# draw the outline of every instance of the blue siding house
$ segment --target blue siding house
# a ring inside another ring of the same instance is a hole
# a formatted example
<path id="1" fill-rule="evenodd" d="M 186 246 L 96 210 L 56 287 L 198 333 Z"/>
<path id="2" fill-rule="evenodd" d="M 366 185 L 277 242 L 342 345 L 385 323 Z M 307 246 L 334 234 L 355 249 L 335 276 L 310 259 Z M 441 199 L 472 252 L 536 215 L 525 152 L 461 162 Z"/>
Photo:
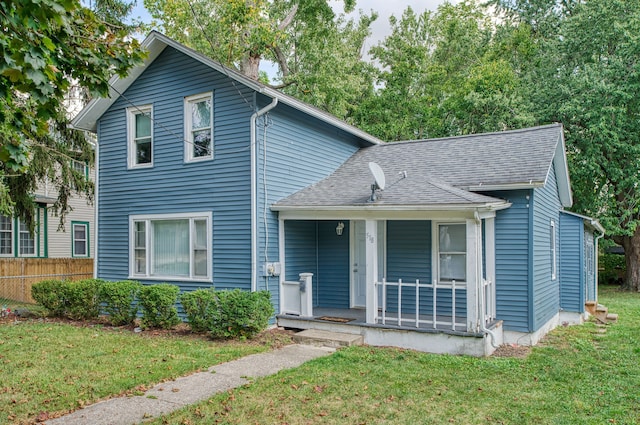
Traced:
<path id="1" fill-rule="evenodd" d="M 96 276 L 108 280 L 135 279 L 145 283 L 172 282 L 185 291 L 206 287 L 271 291 L 278 325 L 298 329 L 322 329 L 361 334 L 368 344 L 398 346 L 434 352 L 486 355 L 505 342 L 534 344 L 559 322 L 579 323 L 586 317 L 585 302 L 595 300 L 597 238 L 604 232 L 596 221 L 564 211 L 572 203 L 562 128 L 559 124 L 512 131 L 429 140 L 386 143 L 322 111 L 247 78 L 154 31 L 142 44 L 150 52 L 145 62 L 124 78 L 113 77 L 111 97 L 92 101 L 74 120 L 74 126 L 98 134 Z"/>

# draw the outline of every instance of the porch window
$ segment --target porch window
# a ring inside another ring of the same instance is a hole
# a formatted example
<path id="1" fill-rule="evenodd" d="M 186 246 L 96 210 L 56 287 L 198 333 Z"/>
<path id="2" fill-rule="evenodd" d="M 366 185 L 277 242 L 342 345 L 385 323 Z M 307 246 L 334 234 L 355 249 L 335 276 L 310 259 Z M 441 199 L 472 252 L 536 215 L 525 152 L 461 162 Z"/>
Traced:
<path id="1" fill-rule="evenodd" d="M 462 223 L 442 223 L 438 225 L 438 281 L 441 282 L 466 282 L 466 225 Z"/>
<path id="2" fill-rule="evenodd" d="M 153 152 L 152 110 L 152 105 L 131 107 L 127 109 L 128 141 L 128 162 L 129 168 L 148 167 L 152 166 Z"/>
<path id="3" fill-rule="evenodd" d="M 13 256 L 13 222 L 12 218 L 4 215 L 0 215 L 0 256 Z"/>
<path id="4" fill-rule="evenodd" d="M 190 214 L 139 216 L 131 216 L 130 221 L 130 251 L 132 255 L 130 262 L 130 276 L 139 278 L 144 277 L 154 279 L 162 279 L 171 278 L 183 280 L 211 280 L 211 214 Z"/>
<path id="5" fill-rule="evenodd" d="M 213 97 L 211 92 L 185 98 L 185 107 L 184 111 L 185 127 L 185 161 L 188 162 L 213 158 Z"/>

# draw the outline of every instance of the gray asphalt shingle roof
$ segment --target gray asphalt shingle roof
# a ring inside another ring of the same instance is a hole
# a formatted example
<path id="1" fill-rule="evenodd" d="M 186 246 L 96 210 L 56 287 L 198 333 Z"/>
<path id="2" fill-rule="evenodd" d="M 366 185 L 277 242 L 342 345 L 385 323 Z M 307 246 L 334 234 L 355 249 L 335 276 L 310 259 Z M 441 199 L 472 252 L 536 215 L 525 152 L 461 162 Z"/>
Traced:
<path id="1" fill-rule="evenodd" d="M 562 139 L 562 126 L 557 124 L 519 130 L 418 141 L 394 142 L 362 148 L 332 174 L 321 181 L 297 192 L 275 204 L 273 208 L 290 207 L 381 205 L 473 205 L 504 202 L 500 200 L 477 193 L 482 187 L 507 187 L 519 184 L 539 185 L 545 182 L 555 154 L 557 145 Z M 386 189 L 378 192 L 379 196 L 375 203 L 368 202 L 371 194 L 371 185 L 374 180 L 368 166 L 370 161 L 379 164 L 386 175 Z M 468 191 L 469 187 L 474 188 L 474 192 Z"/>

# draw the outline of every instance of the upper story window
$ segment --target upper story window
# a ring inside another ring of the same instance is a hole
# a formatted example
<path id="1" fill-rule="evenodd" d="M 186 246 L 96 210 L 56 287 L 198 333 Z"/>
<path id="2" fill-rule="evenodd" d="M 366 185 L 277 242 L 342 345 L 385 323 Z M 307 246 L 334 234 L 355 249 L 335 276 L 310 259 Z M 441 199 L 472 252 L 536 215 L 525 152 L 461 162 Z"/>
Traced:
<path id="1" fill-rule="evenodd" d="M 12 218 L 4 215 L 0 215 L 0 256 L 13 256 L 13 222 Z"/>
<path id="2" fill-rule="evenodd" d="M 75 160 L 71 160 L 71 165 L 73 169 L 74 170 L 80 174 L 84 176 L 85 180 L 89 180 L 89 167 L 87 163 L 88 162 L 80 161 L 73 159 Z"/>
<path id="3" fill-rule="evenodd" d="M 188 162 L 214 158 L 213 157 L 213 96 L 212 91 L 207 93 L 186 97 L 184 105 L 185 135 L 185 161 Z"/>
<path id="4" fill-rule="evenodd" d="M 131 107 L 127 109 L 128 141 L 128 168 L 149 167 L 153 165 L 153 147 L 152 114 L 152 105 L 145 105 L 143 106 Z"/>
<path id="5" fill-rule="evenodd" d="M 463 223 L 440 223 L 437 225 L 438 239 L 438 282 L 466 282 L 466 225 Z"/>

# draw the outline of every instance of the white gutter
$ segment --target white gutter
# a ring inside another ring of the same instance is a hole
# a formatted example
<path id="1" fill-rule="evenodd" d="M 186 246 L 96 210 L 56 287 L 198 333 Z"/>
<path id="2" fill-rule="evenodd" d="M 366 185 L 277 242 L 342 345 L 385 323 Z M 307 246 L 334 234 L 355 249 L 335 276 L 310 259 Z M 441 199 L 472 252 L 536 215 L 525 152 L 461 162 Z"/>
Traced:
<path id="1" fill-rule="evenodd" d="M 257 279 L 258 275 L 257 254 L 257 242 L 258 238 L 257 219 L 258 210 L 257 189 L 257 158 L 256 135 L 256 119 L 277 106 L 278 102 L 278 98 L 274 97 L 271 103 L 263 108 L 253 113 L 250 119 L 250 133 L 251 161 L 251 292 L 257 291 Z"/>
<path id="2" fill-rule="evenodd" d="M 494 349 L 500 347 L 496 343 L 497 338 L 494 332 L 486 327 L 484 313 L 486 301 L 484 288 L 481 287 L 479 296 L 477 297 L 478 301 L 478 311 L 480 330 L 490 336 L 491 340 L 491 344 Z M 480 272 L 478 275 L 481 282 L 482 279 L 482 254 L 479 243 L 476 243 L 476 254 L 477 268 Z M 477 211 L 474 211 L 474 217 L 477 225 L 481 228 L 482 220 L 481 220 Z M 482 241 L 482 236 L 480 233 L 480 237 L 475 239 L 478 241 Z"/>
<path id="3" fill-rule="evenodd" d="M 412 205 L 408 204 L 404 205 L 377 205 L 367 204 L 340 206 L 307 205 L 305 206 L 283 205 L 275 204 L 270 207 L 274 211 L 288 212 L 289 211 L 311 211 L 316 212 L 320 211 L 331 212 L 370 211 L 384 212 L 407 211 L 469 211 L 473 209 L 477 212 L 478 210 L 489 211 L 496 211 L 508 208 L 513 204 L 506 202 L 501 202 L 499 203 L 473 204 L 444 204 L 438 205 L 434 204 Z"/>

